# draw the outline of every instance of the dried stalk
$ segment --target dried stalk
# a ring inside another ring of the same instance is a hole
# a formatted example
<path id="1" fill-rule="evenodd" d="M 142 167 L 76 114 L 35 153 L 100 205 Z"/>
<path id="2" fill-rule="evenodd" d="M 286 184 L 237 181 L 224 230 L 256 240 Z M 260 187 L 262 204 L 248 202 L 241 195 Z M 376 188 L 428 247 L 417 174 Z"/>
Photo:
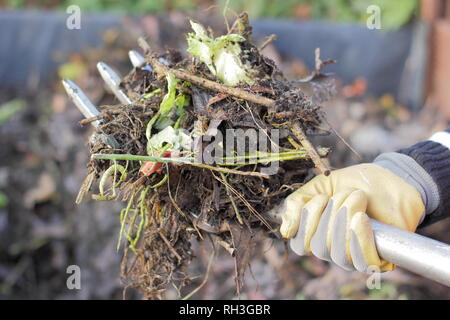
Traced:
<path id="1" fill-rule="evenodd" d="M 295 123 L 294 123 L 291 130 L 294 135 L 308 152 L 311 158 L 311 159 L 317 168 L 326 176 L 330 175 L 330 170 L 321 160 L 319 155 L 312 144 L 310 142 L 306 137 L 305 133 L 303 131 L 298 122 L 297 122 Z"/>
<path id="2" fill-rule="evenodd" d="M 168 239 L 164 236 L 162 232 L 159 232 L 158 234 L 168 247 L 169 249 L 175 256 L 178 260 L 180 263 L 182 260 L 181 256 L 176 252 L 176 251 L 170 243 Z"/>

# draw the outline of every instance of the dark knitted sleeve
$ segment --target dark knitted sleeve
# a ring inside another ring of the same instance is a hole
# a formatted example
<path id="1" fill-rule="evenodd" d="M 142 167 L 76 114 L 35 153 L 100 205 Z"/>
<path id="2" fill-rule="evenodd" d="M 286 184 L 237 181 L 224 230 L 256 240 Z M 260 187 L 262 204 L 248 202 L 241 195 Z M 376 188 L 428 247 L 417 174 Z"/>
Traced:
<path id="1" fill-rule="evenodd" d="M 427 214 L 420 226 L 421 227 L 428 225 L 442 219 L 450 216 L 450 127 L 447 130 L 436 133 L 428 140 L 416 144 L 408 148 L 402 149 L 396 152 L 405 154 L 412 158 L 427 171 L 437 185 L 439 193 L 439 204 L 437 208 L 434 212 Z"/>

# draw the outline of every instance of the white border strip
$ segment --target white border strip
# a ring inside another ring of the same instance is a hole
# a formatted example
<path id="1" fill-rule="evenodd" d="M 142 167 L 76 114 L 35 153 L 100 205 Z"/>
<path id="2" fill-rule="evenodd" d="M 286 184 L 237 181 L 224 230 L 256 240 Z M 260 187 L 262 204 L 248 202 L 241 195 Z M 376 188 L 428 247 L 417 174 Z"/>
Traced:
<path id="1" fill-rule="evenodd" d="M 450 133 L 443 131 L 439 132 L 438 132 L 432 135 L 429 139 L 431 141 L 439 143 L 444 146 L 450 149 Z"/>

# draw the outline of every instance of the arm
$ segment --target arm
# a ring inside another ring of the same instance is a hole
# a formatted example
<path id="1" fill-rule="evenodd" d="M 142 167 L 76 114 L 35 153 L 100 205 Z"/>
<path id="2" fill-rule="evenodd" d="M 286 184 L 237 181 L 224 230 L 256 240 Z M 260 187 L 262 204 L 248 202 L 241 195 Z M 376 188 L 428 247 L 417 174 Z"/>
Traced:
<path id="1" fill-rule="evenodd" d="M 408 148 L 400 150 L 399 153 L 407 156 L 411 158 L 427 172 L 434 182 L 435 187 L 424 185 L 428 201 L 427 206 L 427 214 L 419 227 L 423 227 L 442 219 L 450 216 L 450 127 L 445 130 L 434 134 L 427 140 L 416 144 Z"/>

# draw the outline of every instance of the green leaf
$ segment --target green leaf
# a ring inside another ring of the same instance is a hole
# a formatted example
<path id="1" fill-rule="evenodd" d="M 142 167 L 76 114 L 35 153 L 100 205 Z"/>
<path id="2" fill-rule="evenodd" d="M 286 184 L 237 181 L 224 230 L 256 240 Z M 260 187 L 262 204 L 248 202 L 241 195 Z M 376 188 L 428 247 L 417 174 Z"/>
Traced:
<path id="1" fill-rule="evenodd" d="M 216 68 L 217 72 L 217 76 L 225 85 L 235 86 L 242 82 L 246 83 L 250 85 L 254 84 L 254 80 L 249 77 L 248 74 L 249 73 L 246 69 L 242 64 L 239 58 L 239 54 L 234 53 L 228 49 L 223 48 L 215 52 L 215 57 L 214 61 Z"/>
<path id="2" fill-rule="evenodd" d="M 181 116 L 185 113 L 185 107 L 190 105 L 190 96 L 180 93 L 175 100 L 175 104 L 177 107 L 176 115 Z"/>
<path id="3" fill-rule="evenodd" d="M 214 44 L 212 39 L 208 37 L 205 30 L 203 26 L 190 20 L 191 26 L 195 33 L 187 33 L 187 41 L 188 47 L 187 51 L 204 63 L 206 64 L 212 74 L 216 75 L 216 71 L 212 61 L 213 51 Z"/>
<path id="4" fill-rule="evenodd" d="M 197 23 L 191 21 L 191 26 L 195 33 L 188 33 L 187 37 L 188 47 L 187 51 L 207 65 L 210 72 L 226 85 L 235 86 L 240 83 L 255 84 L 251 76 L 253 72 L 243 64 L 240 58 L 241 50 L 239 43 L 245 41 L 245 38 L 237 34 L 229 34 L 213 39 L 208 36 L 204 27 Z"/>
<path id="5" fill-rule="evenodd" d="M 25 109 L 25 102 L 19 99 L 15 99 L 0 105 L 0 124 L 2 124 L 8 121 L 17 113 Z"/>
<path id="6" fill-rule="evenodd" d="M 154 123 L 154 128 L 159 131 L 165 129 L 165 128 L 174 124 L 174 121 L 169 118 L 164 116 L 160 116 L 157 120 L 155 124 Z"/>
<path id="7" fill-rule="evenodd" d="M 192 138 L 186 134 L 181 130 L 175 129 L 171 126 L 167 126 L 166 128 L 154 135 L 152 137 L 148 142 L 147 148 L 149 154 L 153 154 L 156 150 L 157 152 L 168 145 L 170 150 L 179 150 L 183 149 L 186 150 L 190 150 L 192 141 Z"/>
<path id="8" fill-rule="evenodd" d="M 164 116 L 170 113 L 175 104 L 176 88 L 178 81 L 172 73 L 168 73 L 166 77 L 168 84 L 168 92 L 164 97 L 160 105 L 160 106 L 159 110 L 161 115 Z"/>
<path id="9" fill-rule="evenodd" d="M 167 81 L 167 93 L 163 98 L 158 111 L 148 123 L 146 128 L 147 146 L 148 155 L 152 153 L 152 146 L 149 141 L 156 135 L 152 135 L 152 129 L 155 129 L 160 132 L 170 126 L 179 126 L 180 122 L 184 117 L 186 112 L 184 108 L 190 104 L 190 96 L 180 92 L 177 96 L 177 91 L 176 87 L 180 80 L 176 79 L 172 73 L 168 73 L 166 77 Z M 143 96 L 143 98 L 147 98 L 161 91 L 158 89 Z M 183 82 L 181 86 L 190 86 L 190 82 Z M 179 119 L 175 122 L 172 118 L 176 114 Z M 173 110 L 175 106 L 177 110 Z"/>
<path id="10" fill-rule="evenodd" d="M 7 195 L 0 191 L 0 208 L 2 208 L 6 207 L 9 201 Z"/>
<path id="11" fill-rule="evenodd" d="M 142 95 L 141 100 L 141 101 L 147 99 L 149 99 L 155 95 L 161 93 L 161 89 L 159 88 L 153 91 Z"/>

